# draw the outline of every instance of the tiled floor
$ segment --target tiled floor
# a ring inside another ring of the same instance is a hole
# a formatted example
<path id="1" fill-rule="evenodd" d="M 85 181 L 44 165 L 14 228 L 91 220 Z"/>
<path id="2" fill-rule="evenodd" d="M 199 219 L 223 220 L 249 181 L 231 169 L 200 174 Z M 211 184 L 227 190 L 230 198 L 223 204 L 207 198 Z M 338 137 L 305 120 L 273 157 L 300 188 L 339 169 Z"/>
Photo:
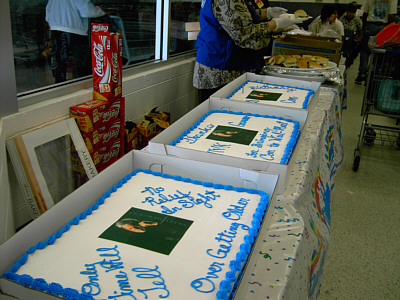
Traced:
<path id="1" fill-rule="evenodd" d="M 319 300 L 345 299 L 371 299 L 375 300 L 400 299 L 400 149 L 393 147 L 384 147 L 376 143 L 372 146 L 361 146 L 360 164 L 357 172 L 353 172 L 354 151 L 357 144 L 362 121 L 361 110 L 363 100 L 364 86 L 354 84 L 358 66 L 358 59 L 348 71 L 348 96 L 347 109 L 342 112 L 342 131 L 345 154 L 344 161 L 335 178 L 335 187 L 332 194 L 331 215 L 332 221 L 331 236 L 323 271 L 322 283 Z M 383 122 L 397 127 L 395 119 L 384 118 L 373 122 Z"/>

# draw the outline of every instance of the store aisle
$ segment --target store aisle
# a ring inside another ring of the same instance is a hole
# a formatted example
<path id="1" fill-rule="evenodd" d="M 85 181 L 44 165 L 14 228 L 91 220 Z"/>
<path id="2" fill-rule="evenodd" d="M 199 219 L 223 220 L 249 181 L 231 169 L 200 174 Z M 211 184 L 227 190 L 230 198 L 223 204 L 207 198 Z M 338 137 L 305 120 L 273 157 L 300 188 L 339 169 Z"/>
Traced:
<path id="1" fill-rule="evenodd" d="M 362 119 L 360 114 L 363 98 L 364 86 L 354 84 L 354 80 L 357 74 L 358 59 L 348 71 L 348 96 L 347 109 L 342 112 L 342 131 L 345 156 L 344 161 L 335 178 L 335 186 L 331 199 L 331 215 L 332 221 L 330 242 L 325 260 L 319 300 L 345 299 L 371 299 L 376 300 L 399 299 L 400 289 L 400 148 L 383 147 L 379 145 L 361 147 L 361 159 L 358 172 L 352 172 L 354 153 L 358 140 Z M 392 119 L 386 118 L 382 120 L 394 126 L 396 122 Z"/>

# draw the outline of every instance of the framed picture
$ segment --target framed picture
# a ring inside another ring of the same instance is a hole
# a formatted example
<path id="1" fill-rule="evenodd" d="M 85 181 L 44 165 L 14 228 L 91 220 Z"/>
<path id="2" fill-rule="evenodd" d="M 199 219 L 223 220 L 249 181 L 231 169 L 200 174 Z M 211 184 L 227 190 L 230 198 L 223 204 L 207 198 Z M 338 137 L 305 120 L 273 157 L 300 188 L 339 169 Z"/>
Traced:
<path id="1" fill-rule="evenodd" d="M 16 176 L 24 195 L 27 206 L 33 218 L 36 218 L 60 201 L 85 182 L 97 175 L 97 171 L 80 132 L 74 119 L 72 118 L 67 120 L 58 122 L 47 126 L 12 138 L 7 141 L 7 148 Z"/>

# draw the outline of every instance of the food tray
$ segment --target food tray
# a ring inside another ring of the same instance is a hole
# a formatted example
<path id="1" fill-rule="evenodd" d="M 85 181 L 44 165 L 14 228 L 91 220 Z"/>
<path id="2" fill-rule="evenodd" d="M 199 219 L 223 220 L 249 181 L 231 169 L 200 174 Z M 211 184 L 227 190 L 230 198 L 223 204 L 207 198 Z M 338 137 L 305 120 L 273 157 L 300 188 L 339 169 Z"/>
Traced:
<path id="1" fill-rule="evenodd" d="M 336 63 L 329 61 L 326 68 L 316 69 L 296 68 L 292 68 L 266 65 L 263 70 L 263 74 L 277 76 L 292 78 L 296 79 L 316 81 L 323 82 L 332 78 L 336 78 L 339 71 Z"/>

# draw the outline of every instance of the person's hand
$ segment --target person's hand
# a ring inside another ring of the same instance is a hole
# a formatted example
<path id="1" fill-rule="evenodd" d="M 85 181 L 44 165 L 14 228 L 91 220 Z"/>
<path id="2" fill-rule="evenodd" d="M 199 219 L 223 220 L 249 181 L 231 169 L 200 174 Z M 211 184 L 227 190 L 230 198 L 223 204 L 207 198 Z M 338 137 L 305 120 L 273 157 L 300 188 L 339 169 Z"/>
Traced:
<path id="1" fill-rule="evenodd" d="M 287 9 L 279 7 L 268 7 L 267 10 L 267 18 L 270 19 L 276 18 L 283 14 L 287 12 Z"/>
<path id="2" fill-rule="evenodd" d="M 302 18 L 296 18 L 287 14 L 283 14 L 276 18 L 272 19 L 275 21 L 277 26 L 276 25 L 275 31 L 276 31 L 280 29 L 284 29 L 292 26 L 292 25 L 301 23 L 305 20 Z"/>

